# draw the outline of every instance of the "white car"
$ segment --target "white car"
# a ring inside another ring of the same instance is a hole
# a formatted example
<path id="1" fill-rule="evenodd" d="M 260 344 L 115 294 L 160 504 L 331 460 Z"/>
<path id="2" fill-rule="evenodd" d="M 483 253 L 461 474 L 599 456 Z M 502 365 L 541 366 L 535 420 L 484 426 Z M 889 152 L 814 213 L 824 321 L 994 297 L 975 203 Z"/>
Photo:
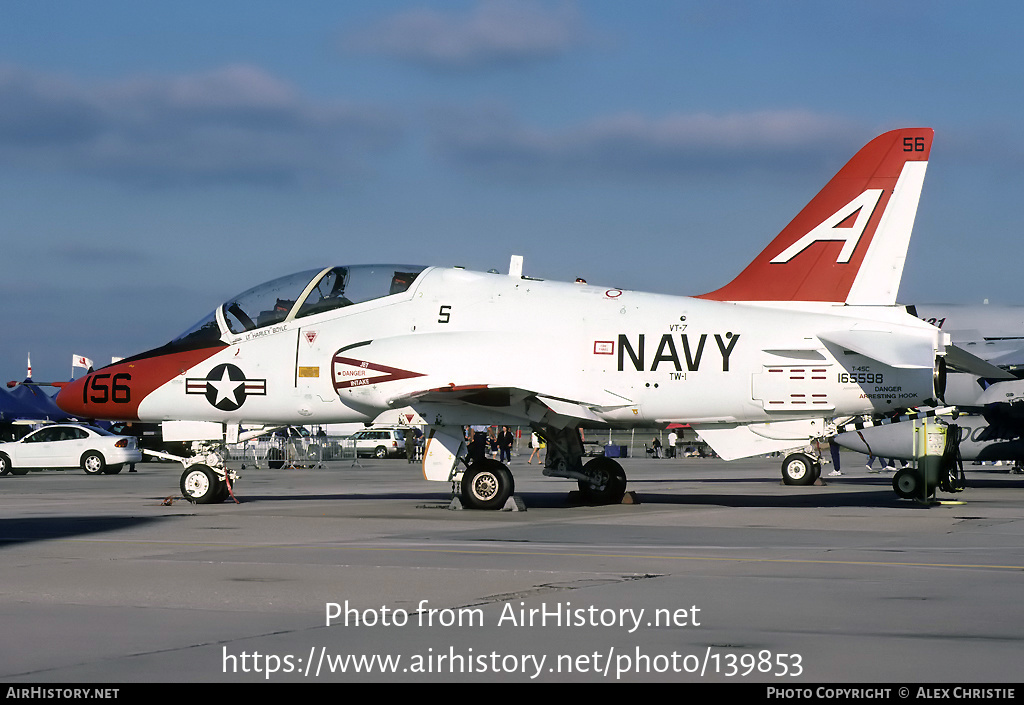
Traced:
<path id="1" fill-rule="evenodd" d="M 0 474 L 24 475 L 32 468 L 69 468 L 80 467 L 88 474 L 115 474 L 121 471 L 123 464 L 140 462 L 142 457 L 135 437 L 115 435 L 97 427 L 79 424 L 56 424 L 35 430 L 18 441 L 0 444 Z"/>
<path id="2" fill-rule="evenodd" d="M 378 428 L 359 431 L 349 437 L 354 443 L 357 456 L 370 456 L 381 459 L 391 456 L 405 456 L 405 440 L 404 431 L 400 429 L 392 429 Z"/>

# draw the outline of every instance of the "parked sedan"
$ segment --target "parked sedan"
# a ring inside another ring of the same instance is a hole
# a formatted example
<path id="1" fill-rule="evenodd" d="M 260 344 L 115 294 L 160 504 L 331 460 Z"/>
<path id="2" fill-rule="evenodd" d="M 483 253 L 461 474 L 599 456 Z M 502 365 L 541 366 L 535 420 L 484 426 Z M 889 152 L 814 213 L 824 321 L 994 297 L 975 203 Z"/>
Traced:
<path id="1" fill-rule="evenodd" d="M 79 424 L 58 424 L 44 427 L 32 432 L 15 442 L 0 443 L 0 474 L 12 473 L 18 475 L 26 474 L 30 468 L 69 468 L 80 467 L 88 474 L 115 474 L 121 471 L 123 464 L 141 462 L 141 455 L 135 437 L 115 435 L 97 427 Z"/>

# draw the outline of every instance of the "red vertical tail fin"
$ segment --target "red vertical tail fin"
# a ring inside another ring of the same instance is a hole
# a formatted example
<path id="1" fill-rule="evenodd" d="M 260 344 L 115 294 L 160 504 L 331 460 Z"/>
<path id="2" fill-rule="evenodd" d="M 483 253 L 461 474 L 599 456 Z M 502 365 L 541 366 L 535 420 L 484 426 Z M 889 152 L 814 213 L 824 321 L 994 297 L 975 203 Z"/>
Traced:
<path id="1" fill-rule="evenodd" d="M 808 301 L 847 303 L 853 305 L 890 305 L 895 303 L 934 135 L 931 128 L 904 128 L 880 135 L 863 147 L 830 181 L 754 261 L 726 286 L 698 297 L 723 301 Z"/>

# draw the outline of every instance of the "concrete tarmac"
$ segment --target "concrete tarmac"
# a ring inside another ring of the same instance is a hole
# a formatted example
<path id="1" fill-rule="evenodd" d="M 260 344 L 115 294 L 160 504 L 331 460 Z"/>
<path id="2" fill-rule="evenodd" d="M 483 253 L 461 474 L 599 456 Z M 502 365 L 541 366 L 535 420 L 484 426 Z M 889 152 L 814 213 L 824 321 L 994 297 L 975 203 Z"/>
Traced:
<path id="1" fill-rule="evenodd" d="M 968 466 L 968 490 L 951 498 L 963 503 L 925 506 L 895 497 L 888 476 L 866 472 L 862 456 L 844 453 L 844 475 L 816 487 L 783 486 L 777 460 L 623 460 L 637 504 L 574 507 L 565 502 L 575 483 L 544 477 L 520 455 L 511 464 L 525 512 L 448 511 L 449 486 L 424 481 L 417 466 L 398 460 L 337 461 L 316 469 L 247 469 L 236 488 L 239 504 L 197 505 L 163 499 L 178 495 L 179 465 L 142 463 L 137 473 L 92 477 L 79 472 L 46 471 L 0 478 L 0 625 L 0 680 L 7 683 L 270 682 L 744 682 L 796 687 L 809 683 L 1017 683 L 1024 612 L 1024 480 L 999 468 Z"/>

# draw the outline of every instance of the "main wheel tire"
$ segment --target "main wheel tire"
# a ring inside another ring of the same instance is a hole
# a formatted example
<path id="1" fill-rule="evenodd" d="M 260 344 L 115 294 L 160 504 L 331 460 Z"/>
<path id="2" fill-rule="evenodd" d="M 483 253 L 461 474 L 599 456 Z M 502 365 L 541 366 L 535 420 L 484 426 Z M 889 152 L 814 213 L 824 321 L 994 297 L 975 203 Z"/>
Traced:
<path id="1" fill-rule="evenodd" d="M 470 466 L 464 474 L 461 485 L 461 494 L 463 502 L 466 506 L 477 509 L 499 509 L 503 507 L 507 500 L 514 493 L 514 479 L 507 467 L 497 461 L 486 459 L 477 462 Z"/>
<path id="2" fill-rule="evenodd" d="M 374 451 L 373 456 L 378 459 L 385 459 L 387 456 L 387 449 L 383 446 L 378 446 Z"/>
<path id="3" fill-rule="evenodd" d="M 12 467 L 9 458 L 4 454 L 0 453 L 0 476 L 6 475 L 11 473 Z"/>
<path id="4" fill-rule="evenodd" d="M 782 464 L 782 478 L 785 485 L 810 485 L 814 483 L 820 470 L 816 472 L 815 467 L 816 464 L 810 457 L 803 453 L 793 453 L 786 457 Z"/>
<path id="5" fill-rule="evenodd" d="M 591 479 L 587 481 L 579 480 L 578 485 L 582 497 L 589 503 L 610 504 L 620 503 L 625 493 L 627 481 L 625 473 L 620 464 L 612 459 L 603 456 L 593 458 L 584 465 L 583 470 Z"/>
<path id="6" fill-rule="evenodd" d="M 106 464 L 102 455 L 95 451 L 88 451 L 81 457 L 81 466 L 85 473 L 89 475 L 96 475 L 104 473 L 106 469 Z"/>
<path id="7" fill-rule="evenodd" d="M 206 504 L 218 502 L 218 496 L 222 502 L 219 486 L 224 484 L 213 470 L 206 465 L 196 464 L 186 469 L 181 476 L 180 485 L 182 496 L 190 502 L 197 504 Z"/>

